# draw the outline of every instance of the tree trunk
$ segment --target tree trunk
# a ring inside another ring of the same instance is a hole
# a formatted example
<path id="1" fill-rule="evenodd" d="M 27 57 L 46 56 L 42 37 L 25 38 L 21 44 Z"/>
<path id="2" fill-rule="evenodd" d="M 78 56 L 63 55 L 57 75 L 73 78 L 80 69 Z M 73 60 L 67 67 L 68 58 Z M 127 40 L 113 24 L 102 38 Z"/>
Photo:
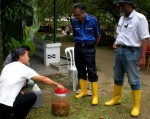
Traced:
<path id="1" fill-rule="evenodd" d="M 2 30 L 1 17 L 1 11 L 0 14 L 0 72 L 2 68 L 3 58 L 3 48 L 2 35 Z M 0 1 L 0 12 L 1 10 L 1 0 Z"/>

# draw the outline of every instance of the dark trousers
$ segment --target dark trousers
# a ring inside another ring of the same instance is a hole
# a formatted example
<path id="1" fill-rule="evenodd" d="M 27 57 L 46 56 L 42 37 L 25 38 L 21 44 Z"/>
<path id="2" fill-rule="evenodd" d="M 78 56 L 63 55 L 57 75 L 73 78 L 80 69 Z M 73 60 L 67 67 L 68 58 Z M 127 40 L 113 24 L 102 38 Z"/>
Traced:
<path id="1" fill-rule="evenodd" d="M 26 93 L 21 95 L 19 94 L 16 98 L 15 103 L 14 101 L 13 107 L 5 106 L 7 105 L 0 104 L 0 119 L 25 119 L 25 118 L 34 104 L 36 100 L 36 95 L 34 93 L 30 92 L 31 93 Z"/>
<path id="2" fill-rule="evenodd" d="M 87 80 L 87 77 L 89 81 L 92 82 L 96 82 L 98 79 L 96 67 L 95 58 L 96 49 L 94 45 L 94 44 L 89 43 L 91 44 L 85 43 L 86 44 L 76 43 L 75 46 L 75 62 L 78 73 L 78 79 L 82 79 Z"/>

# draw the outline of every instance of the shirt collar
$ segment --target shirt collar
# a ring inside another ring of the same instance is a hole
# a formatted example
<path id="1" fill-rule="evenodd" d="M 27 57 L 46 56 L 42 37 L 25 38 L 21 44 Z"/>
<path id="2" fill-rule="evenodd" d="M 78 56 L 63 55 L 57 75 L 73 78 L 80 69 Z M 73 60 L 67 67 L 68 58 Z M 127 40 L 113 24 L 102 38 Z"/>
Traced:
<path id="1" fill-rule="evenodd" d="M 127 19 L 131 19 L 136 13 L 136 12 L 137 11 L 133 10 Z"/>
<path id="2" fill-rule="evenodd" d="M 89 21 L 90 19 L 89 15 L 86 13 L 85 16 L 85 21 Z"/>
<path id="3" fill-rule="evenodd" d="M 89 15 L 86 13 L 85 16 L 85 21 L 89 21 L 90 19 Z M 75 18 L 76 21 L 80 22 L 82 21 L 79 21 L 79 20 Z"/>
<path id="4" fill-rule="evenodd" d="M 135 14 L 136 13 L 134 9 L 129 16 L 128 18 L 132 18 Z"/>

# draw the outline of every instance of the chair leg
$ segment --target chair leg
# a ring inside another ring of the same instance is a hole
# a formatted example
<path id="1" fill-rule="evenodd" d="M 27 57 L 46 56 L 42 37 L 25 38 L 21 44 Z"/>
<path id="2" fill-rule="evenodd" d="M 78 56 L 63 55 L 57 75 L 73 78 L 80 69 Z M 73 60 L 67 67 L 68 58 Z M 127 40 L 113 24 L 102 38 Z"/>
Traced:
<path id="1" fill-rule="evenodd" d="M 76 71 L 73 71 L 73 91 L 76 91 L 76 86 L 77 82 L 76 79 L 77 81 L 76 76 Z"/>
<path id="2" fill-rule="evenodd" d="M 71 71 L 68 71 L 68 84 L 70 84 L 71 78 Z"/>

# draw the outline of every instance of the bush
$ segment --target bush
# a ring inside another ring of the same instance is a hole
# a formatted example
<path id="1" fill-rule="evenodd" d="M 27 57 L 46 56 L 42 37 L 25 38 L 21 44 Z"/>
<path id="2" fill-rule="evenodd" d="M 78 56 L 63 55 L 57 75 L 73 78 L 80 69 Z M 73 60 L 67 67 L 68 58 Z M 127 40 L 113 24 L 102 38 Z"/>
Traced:
<path id="1" fill-rule="evenodd" d="M 60 39 L 60 41 L 67 41 L 74 42 L 74 39 L 72 35 L 65 35 L 67 36 L 62 36 Z"/>
<path id="2" fill-rule="evenodd" d="M 112 47 L 113 43 L 114 43 L 115 39 L 113 36 L 102 34 L 101 40 L 98 45 L 99 46 L 107 46 Z"/>

